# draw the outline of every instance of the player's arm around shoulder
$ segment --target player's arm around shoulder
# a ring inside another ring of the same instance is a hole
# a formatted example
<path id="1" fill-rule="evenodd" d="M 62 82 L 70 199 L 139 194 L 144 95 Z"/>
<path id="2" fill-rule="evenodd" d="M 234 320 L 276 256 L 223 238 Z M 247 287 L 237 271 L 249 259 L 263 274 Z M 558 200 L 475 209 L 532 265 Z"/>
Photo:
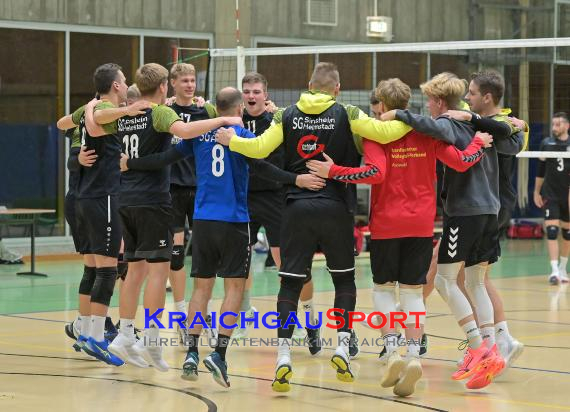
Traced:
<path id="1" fill-rule="evenodd" d="M 379 143 L 386 144 L 404 137 L 404 136 L 413 129 L 401 121 L 390 119 L 387 121 L 380 121 L 367 115 L 361 110 L 358 107 L 350 105 L 343 105 L 348 115 L 351 130 L 353 134 L 363 136 L 367 139 L 375 141 Z"/>
<path id="2" fill-rule="evenodd" d="M 248 157 L 261 159 L 265 158 L 283 143 L 282 110 L 279 110 L 274 116 L 271 126 L 262 134 L 253 138 L 238 137 L 233 129 L 220 128 L 216 133 L 216 138 L 217 142 L 225 146 L 229 146 L 230 150 L 240 153 Z"/>

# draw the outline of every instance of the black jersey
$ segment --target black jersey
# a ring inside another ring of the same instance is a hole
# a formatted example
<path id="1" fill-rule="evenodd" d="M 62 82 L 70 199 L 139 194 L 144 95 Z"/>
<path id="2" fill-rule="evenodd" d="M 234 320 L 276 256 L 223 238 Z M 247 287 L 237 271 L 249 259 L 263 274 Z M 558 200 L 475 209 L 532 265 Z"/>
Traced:
<path id="1" fill-rule="evenodd" d="M 568 175 L 570 171 L 570 159 L 561 158 L 548 158 L 538 161 L 543 162 L 544 171 L 544 182 L 541 191 L 541 196 L 551 199 L 567 199 L 569 190 Z M 555 151 L 566 152 L 570 150 L 570 139 L 564 141 L 553 137 L 547 137 L 541 142 L 540 151 Z"/>
<path id="2" fill-rule="evenodd" d="M 123 144 L 123 151 L 131 158 L 137 158 L 165 151 L 170 147 L 172 135 L 168 132 L 172 124 L 180 119 L 172 109 L 163 105 L 159 105 L 146 110 L 144 114 L 132 117 L 123 117 L 117 121 L 118 134 Z M 170 204 L 170 166 L 156 170 L 130 170 L 122 174 L 120 201 L 120 206 L 134 206 L 162 204 Z"/>
<path id="3" fill-rule="evenodd" d="M 285 160 L 285 170 L 299 174 L 309 173 L 305 163 L 310 159 L 324 160 L 322 153 L 325 152 L 333 159 L 335 163 L 350 167 L 358 167 L 360 163 L 360 156 L 357 150 L 346 110 L 342 105 L 335 103 L 326 110 L 319 114 L 305 114 L 296 106 L 290 106 L 283 113 L 282 117 L 284 140 Z M 316 192 L 292 186 L 287 187 L 287 198 L 305 198 L 324 197 L 344 201 L 350 211 L 354 211 L 356 196 L 356 185 L 342 183 L 329 179 L 325 188 Z"/>
<path id="4" fill-rule="evenodd" d="M 268 112 L 264 112 L 258 116 L 253 116 L 244 111 L 243 118 L 243 122 L 246 129 L 259 136 L 269 128 L 273 119 L 273 114 Z M 258 191 L 279 190 L 282 188 L 282 184 L 265 178 L 255 173 L 254 168 L 250 168 L 249 183 L 249 192 Z M 280 146 L 265 159 L 263 159 L 282 169 L 284 166 L 284 151 L 283 146 Z"/>
<path id="5" fill-rule="evenodd" d="M 73 115 L 74 121 L 79 115 L 79 132 L 82 146 L 85 146 L 87 150 L 94 150 L 97 157 L 96 162 L 90 167 L 81 167 L 79 174 L 79 179 L 77 187 L 77 198 L 91 198 L 102 197 L 110 195 L 117 195 L 120 190 L 120 169 L 119 165 L 121 149 L 120 141 L 115 133 L 111 133 L 98 137 L 91 137 L 87 131 L 85 124 L 85 116 L 84 107 L 77 110 Z M 115 107 L 109 102 L 104 102 L 97 105 L 97 109 L 102 109 Z"/>
<path id="6" fill-rule="evenodd" d="M 187 157 L 171 165 L 171 172 L 170 183 L 178 186 L 195 188 L 197 186 L 196 179 L 196 171 L 194 157 Z M 193 104 L 189 106 L 181 106 L 175 103 L 171 107 L 179 116 L 184 122 L 188 122 L 200 120 L 205 120 L 211 118 L 216 117 L 215 110 L 208 102 L 204 107 L 198 107 L 197 105 Z M 174 145 L 183 140 L 177 136 L 173 136 L 172 143 Z"/>

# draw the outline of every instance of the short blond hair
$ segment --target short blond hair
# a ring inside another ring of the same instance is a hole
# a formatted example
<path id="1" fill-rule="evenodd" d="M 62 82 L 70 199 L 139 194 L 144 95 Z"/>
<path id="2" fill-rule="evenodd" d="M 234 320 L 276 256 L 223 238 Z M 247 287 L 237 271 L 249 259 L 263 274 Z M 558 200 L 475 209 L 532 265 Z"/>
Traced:
<path id="1" fill-rule="evenodd" d="M 153 95 L 160 85 L 168 81 L 169 74 L 167 69 L 161 65 L 156 63 L 147 63 L 137 69 L 135 76 L 135 82 L 142 96 Z"/>
<path id="2" fill-rule="evenodd" d="M 137 99 L 141 97 L 141 94 L 136 84 L 132 84 L 132 85 L 128 87 L 127 94 L 127 99 Z"/>
<path id="3" fill-rule="evenodd" d="M 406 108 L 411 97 L 411 90 L 409 86 L 398 78 L 392 78 L 387 80 L 383 80 L 379 82 L 375 90 L 375 95 L 377 99 L 385 105 L 387 110 L 400 109 L 406 109 Z"/>
<path id="4" fill-rule="evenodd" d="M 467 81 L 459 78 L 455 74 L 448 72 L 444 72 L 435 76 L 428 81 L 420 85 L 422 92 L 429 97 L 434 97 L 439 98 L 445 101 L 449 109 L 454 109 L 458 108 L 460 102 L 467 90 Z"/>
<path id="5" fill-rule="evenodd" d="M 172 66 L 170 73 L 172 79 L 176 79 L 180 76 L 191 75 L 196 75 L 196 71 L 194 66 L 192 64 L 184 63 L 177 63 Z"/>
<path id="6" fill-rule="evenodd" d="M 332 63 L 326 62 L 321 62 L 316 65 L 310 80 L 311 86 L 314 89 L 319 90 L 330 91 L 334 90 L 336 86 L 340 83 L 340 78 L 338 70 L 336 65 Z"/>

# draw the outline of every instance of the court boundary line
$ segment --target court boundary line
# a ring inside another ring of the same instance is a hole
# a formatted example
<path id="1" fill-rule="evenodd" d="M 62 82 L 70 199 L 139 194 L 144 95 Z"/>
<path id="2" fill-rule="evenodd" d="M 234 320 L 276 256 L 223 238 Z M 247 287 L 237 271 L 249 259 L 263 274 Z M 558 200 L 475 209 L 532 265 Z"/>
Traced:
<path id="1" fill-rule="evenodd" d="M 290 385 L 323 390 L 331 392 L 341 393 L 392 402 L 427 410 L 438 412 L 449 412 L 448 410 L 436 408 L 426 405 L 418 404 L 397 399 L 359 392 L 353 392 L 345 390 L 302 383 L 296 383 L 292 382 Z M 143 385 L 168 389 L 184 393 L 197 398 L 201 396 L 181 389 L 166 387 L 150 383 L 124 380 L 120 379 L 72 375 L 45 374 L 37 373 L 13 372 L 4 372 L 0 371 L 0 374 L 43 376 L 47 376 L 81 378 L 116 381 L 130 383 L 135 383 Z M 9 356 L 71 360 L 99 363 L 95 360 L 70 357 L 64 357 L 44 355 L 0 353 L 0 356 Z M 265 378 L 249 375 L 232 374 L 228 373 L 228 376 L 238 378 L 263 381 L 272 383 L 272 379 Z M 209 371 L 200 369 L 199 371 L 205 374 L 209 374 Z M 172 367 L 169 369 L 180 371 L 183 369 Z M 208 412 L 216 412 L 218 409 L 208 409 Z M 217 408 L 216 404 L 211 400 L 210 402 Z M 207 398 L 203 397 L 206 404 Z"/>
<path id="2" fill-rule="evenodd" d="M 87 379 L 134 384 L 161 389 L 169 390 L 184 394 L 195 398 L 204 403 L 208 408 L 208 412 L 217 412 L 218 408 L 215 402 L 203 396 L 190 391 L 181 389 L 164 386 L 148 382 L 143 382 L 135 380 L 127 380 L 114 378 L 94 377 L 90 376 L 72 375 L 42 373 L 12 372 L 8 372 L 0 371 L 0 375 L 11 375 L 34 376 L 49 377 L 72 378 Z M 18 356 L 26 356 L 43 357 L 45 356 L 33 355 L 26 355 L 12 354 Z M 61 358 L 66 359 L 81 360 L 83 359 L 71 358 Z M 1 355 L 6 355 L 3 352 Z"/>

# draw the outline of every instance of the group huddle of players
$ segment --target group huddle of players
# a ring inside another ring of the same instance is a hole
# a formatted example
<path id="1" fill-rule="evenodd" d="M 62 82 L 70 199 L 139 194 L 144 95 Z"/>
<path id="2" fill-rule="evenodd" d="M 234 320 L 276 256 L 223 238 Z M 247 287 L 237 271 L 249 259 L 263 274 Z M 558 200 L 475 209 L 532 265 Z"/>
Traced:
<path id="1" fill-rule="evenodd" d="M 192 64 L 176 63 L 170 70 L 151 62 L 140 67 L 130 89 L 119 65 L 106 63 L 96 69 L 93 78 L 98 97 L 57 122 L 72 137 L 69 190 L 65 209 L 77 250 L 84 256 L 84 271 L 79 288 L 79 315 L 66 329 L 76 349 L 116 367 L 125 363 L 167 371 L 156 323 L 151 321 L 139 340 L 134 325 L 141 288 L 145 284 L 143 307 L 151 314 L 165 307 L 166 283 L 170 277 L 176 311 L 187 311 L 190 320 L 198 313 L 207 313 L 216 276 L 224 279 L 225 294 L 220 310 L 250 316 L 255 310 L 249 301 L 251 251 L 260 226 L 264 226 L 281 281 L 276 303 L 279 317 L 277 361 L 272 388 L 278 392 L 289 391 L 292 377 L 291 338 L 306 338 L 311 355 L 321 353 L 320 329 L 282 327 L 300 304 L 315 325 L 311 265 L 315 252 L 323 251 L 335 291 L 333 306 L 346 321 L 338 331 L 338 345 L 330 361 L 338 379 L 349 383 L 355 379 L 350 362 L 359 352 L 355 331 L 349 328 L 348 315 L 356 306 L 355 264 L 353 232 L 357 182 L 371 184 L 370 245 L 374 310 L 385 314 L 396 311 L 425 312 L 425 300 L 435 285 L 466 335 L 467 348 L 453 379 L 468 379 L 467 389 L 484 388 L 520 355 L 524 346 L 510 335 L 499 295 L 488 278 L 489 268 L 500 257 L 499 234 L 510 206 L 501 200 L 505 191 L 512 190 L 503 160 L 511 160 L 526 145 L 528 125 L 498 106 L 504 94 L 504 79 L 495 71 L 476 72 L 469 83 L 446 71 L 421 85 L 431 117 L 417 115 L 406 110 L 412 90 L 398 78 L 381 81 L 373 93 L 372 107 L 379 119 L 369 117 L 357 107 L 336 102 L 341 78 L 333 63 L 319 63 L 297 103 L 281 110 L 267 103 L 267 81 L 260 73 L 248 73 L 242 80 L 242 92 L 229 86 L 217 92 L 215 106 L 196 97 L 196 73 Z M 420 355 L 426 352 L 425 316 L 420 317 L 421 328 L 407 327 L 404 340 L 395 328 L 381 328 L 385 346 L 380 356 L 386 364 L 380 384 L 400 396 L 410 396 L 422 374 Z M 215 344 L 203 363 L 221 386 L 230 387 L 226 353 L 232 339 L 244 337 L 248 330 L 219 328 L 208 329 Z M 179 331 L 187 351 L 181 378 L 197 381 L 202 324 L 191 324 Z M 445 163 L 442 197 L 444 207 L 443 236 L 435 254 L 432 246 L 436 201 L 436 160 Z M 117 278 L 121 278 L 119 294 L 119 328 L 117 336 L 105 336 L 113 324 L 104 325 Z M 191 227 L 193 289 L 187 306 L 185 298 L 185 226 Z M 176 94 L 166 104 L 169 80 Z M 459 110 L 464 98 L 471 110 Z M 408 349 L 405 358 L 398 351 L 402 345 Z M 237 318 L 227 315 L 226 324 L 233 324 Z"/>

